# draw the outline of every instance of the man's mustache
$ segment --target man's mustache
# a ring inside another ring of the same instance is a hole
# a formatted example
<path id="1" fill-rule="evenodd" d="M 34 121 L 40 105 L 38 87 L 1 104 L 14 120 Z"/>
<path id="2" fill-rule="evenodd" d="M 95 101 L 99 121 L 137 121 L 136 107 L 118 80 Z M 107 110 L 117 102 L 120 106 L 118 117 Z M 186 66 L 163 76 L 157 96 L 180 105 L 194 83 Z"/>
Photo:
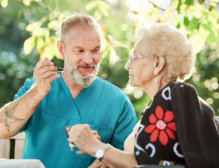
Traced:
<path id="1" fill-rule="evenodd" d="M 81 64 L 77 65 L 77 68 L 81 67 L 84 68 L 95 68 L 97 66 L 94 64 Z"/>

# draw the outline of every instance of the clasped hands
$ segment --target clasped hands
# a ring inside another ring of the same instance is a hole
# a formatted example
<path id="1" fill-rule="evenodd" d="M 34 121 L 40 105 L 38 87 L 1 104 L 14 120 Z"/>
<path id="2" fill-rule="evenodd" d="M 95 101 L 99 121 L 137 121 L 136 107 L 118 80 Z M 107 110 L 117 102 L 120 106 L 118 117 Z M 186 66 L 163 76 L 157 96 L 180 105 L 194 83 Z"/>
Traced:
<path id="1" fill-rule="evenodd" d="M 76 152 L 79 154 L 89 154 L 94 157 L 97 150 L 104 147 L 105 144 L 101 142 L 100 136 L 99 136 L 97 131 L 93 130 L 91 130 L 89 125 L 87 124 L 77 124 L 79 125 L 75 125 L 70 128 L 68 141 L 79 148 L 80 150 Z M 106 167 L 102 161 L 101 163 L 98 159 L 94 161 L 92 165 L 89 166 L 89 168 L 98 167 L 102 168 Z"/>

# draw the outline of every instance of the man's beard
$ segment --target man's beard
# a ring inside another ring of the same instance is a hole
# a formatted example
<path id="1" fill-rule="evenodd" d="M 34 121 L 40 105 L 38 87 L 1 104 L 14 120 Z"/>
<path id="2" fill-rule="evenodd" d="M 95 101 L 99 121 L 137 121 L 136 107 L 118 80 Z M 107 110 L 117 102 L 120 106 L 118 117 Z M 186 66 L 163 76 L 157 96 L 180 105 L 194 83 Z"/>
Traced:
<path id="1" fill-rule="evenodd" d="M 98 65 L 92 64 L 91 65 L 87 64 L 81 64 L 76 67 L 72 67 L 71 65 L 67 64 L 66 63 L 67 70 L 70 78 L 73 82 L 81 87 L 85 88 L 91 85 L 91 84 L 95 79 L 99 69 L 99 63 Z M 84 67 L 86 68 L 93 67 L 94 69 L 92 73 L 86 73 L 85 75 L 81 75 L 78 71 L 78 67 Z"/>

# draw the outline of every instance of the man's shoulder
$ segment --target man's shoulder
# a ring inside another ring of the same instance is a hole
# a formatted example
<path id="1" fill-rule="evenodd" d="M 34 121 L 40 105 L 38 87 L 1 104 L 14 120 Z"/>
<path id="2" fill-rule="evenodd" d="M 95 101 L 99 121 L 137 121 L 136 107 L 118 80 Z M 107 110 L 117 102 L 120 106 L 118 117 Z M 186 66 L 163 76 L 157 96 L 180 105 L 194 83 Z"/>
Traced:
<path id="1" fill-rule="evenodd" d="M 96 79 L 99 84 L 105 86 L 103 87 L 108 87 L 106 88 L 114 90 L 118 91 L 123 92 L 119 87 L 111 83 L 106 80 L 103 79 L 99 77 L 96 78 L 98 79 Z"/>
<path id="2" fill-rule="evenodd" d="M 126 94 L 117 86 L 99 77 L 97 77 L 96 80 L 99 85 L 102 85 L 103 89 L 104 92 L 108 92 L 114 94 L 116 93 L 116 95 L 120 94 L 126 96 Z"/>

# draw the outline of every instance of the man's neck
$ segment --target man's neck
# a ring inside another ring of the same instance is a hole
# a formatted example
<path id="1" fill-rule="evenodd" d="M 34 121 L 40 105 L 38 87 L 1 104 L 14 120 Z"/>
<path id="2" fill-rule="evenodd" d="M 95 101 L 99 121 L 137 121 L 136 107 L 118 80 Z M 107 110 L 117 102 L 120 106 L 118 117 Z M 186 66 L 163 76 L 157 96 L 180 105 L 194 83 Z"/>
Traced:
<path id="1" fill-rule="evenodd" d="M 78 95 L 84 88 L 80 86 L 79 86 L 72 81 L 69 77 L 69 76 L 66 71 L 62 71 L 64 72 L 61 72 L 61 75 L 68 88 L 70 91 L 71 94 L 73 98 L 74 100 Z"/>

